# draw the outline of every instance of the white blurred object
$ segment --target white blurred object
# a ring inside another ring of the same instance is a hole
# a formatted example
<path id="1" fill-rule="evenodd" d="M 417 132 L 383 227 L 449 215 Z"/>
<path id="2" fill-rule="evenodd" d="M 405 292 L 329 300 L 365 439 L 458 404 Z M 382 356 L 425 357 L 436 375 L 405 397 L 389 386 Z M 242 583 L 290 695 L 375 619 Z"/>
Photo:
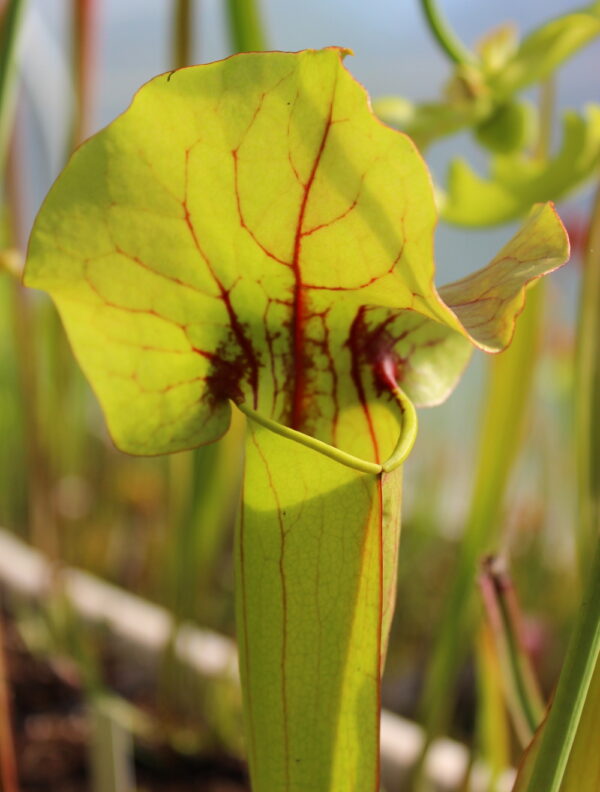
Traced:
<path id="1" fill-rule="evenodd" d="M 59 580 L 76 613 L 90 625 L 102 625 L 110 635 L 135 652 L 136 657 L 158 667 L 161 656 L 170 642 L 173 621 L 168 611 L 104 582 L 81 570 L 65 568 L 55 571 L 55 580 Z M 6 531 L 0 529 L 0 589 L 30 600 L 40 600 L 47 596 L 52 575 L 49 563 L 37 552 Z M 388 792 L 400 792 L 419 758 L 425 739 L 424 731 L 416 724 L 384 710 L 381 716 L 381 742 L 382 782 Z M 237 676 L 237 654 L 235 644 L 225 636 L 187 624 L 179 628 L 174 643 L 178 659 L 201 676 L 208 678 Z M 425 759 L 425 773 L 432 792 L 452 792 L 462 787 L 469 762 L 469 752 L 463 744 L 443 738 L 434 741 Z M 475 763 L 471 773 L 470 792 L 488 792 L 490 779 L 489 770 L 480 763 Z M 516 773 L 508 769 L 496 783 L 496 792 L 511 792 Z"/>

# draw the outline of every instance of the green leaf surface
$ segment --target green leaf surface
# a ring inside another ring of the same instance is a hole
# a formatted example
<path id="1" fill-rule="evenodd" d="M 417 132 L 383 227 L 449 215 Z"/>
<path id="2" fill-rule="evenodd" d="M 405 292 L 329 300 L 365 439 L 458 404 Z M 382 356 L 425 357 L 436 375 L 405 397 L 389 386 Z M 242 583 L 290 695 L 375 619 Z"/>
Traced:
<path id="1" fill-rule="evenodd" d="M 310 789 L 337 792 L 378 791 L 379 679 L 393 605 L 399 530 L 401 468 L 382 476 L 362 473 L 249 420 L 246 469 L 236 551 L 240 667 L 244 691 L 251 773 L 256 790 Z"/>
<path id="2" fill-rule="evenodd" d="M 533 203 L 559 199 L 594 176 L 600 163 L 600 106 L 589 105 L 584 118 L 571 111 L 565 113 L 563 120 L 563 138 L 561 148 L 549 162 L 532 159 L 522 154 L 498 155 L 492 158 L 490 177 L 486 178 L 480 176 L 462 159 L 455 160 L 450 166 L 447 195 L 442 206 L 442 216 L 447 222 L 468 226 L 488 226 L 504 223 L 523 216 Z"/>
<path id="3" fill-rule="evenodd" d="M 375 121 L 361 88 L 341 65 L 339 49 L 295 54 L 249 54 L 160 76 L 143 87 L 125 113 L 76 152 L 46 200 L 33 230 L 25 282 L 49 291 L 57 303 L 77 355 L 101 401 L 117 446 L 132 453 L 168 452 L 215 440 L 228 428 L 231 400 L 244 403 L 266 416 L 369 460 L 380 461 L 389 455 L 399 428 L 392 397 L 380 397 L 390 370 L 410 399 L 420 404 L 438 403 L 450 392 L 469 357 L 472 341 L 494 352 L 506 344 L 522 301 L 522 284 L 561 264 L 567 255 L 563 228 L 550 207 L 538 210 L 531 250 L 525 232 L 513 244 L 518 246 L 478 276 L 452 288 L 449 309 L 433 286 L 433 237 L 436 215 L 430 177 L 411 141 Z M 502 294 L 494 292 L 490 276 L 503 279 Z"/>

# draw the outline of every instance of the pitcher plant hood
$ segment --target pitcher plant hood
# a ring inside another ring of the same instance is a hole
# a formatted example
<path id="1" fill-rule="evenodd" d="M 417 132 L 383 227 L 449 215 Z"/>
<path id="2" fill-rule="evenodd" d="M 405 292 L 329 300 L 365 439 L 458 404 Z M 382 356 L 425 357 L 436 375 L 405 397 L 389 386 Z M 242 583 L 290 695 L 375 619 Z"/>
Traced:
<path id="1" fill-rule="evenodd" d="M 552 205 L 537 205 L 524 225 L 486 268 L 437 292 L 434 282 L 433 238 L 437 217 L 431 180 L 426 165 L 408 137 L 381 124 L 372 113 L 366 93 L 341 63 L 346 51 L 332 47 L 317 52 L 241 54 L 216 63 L 182 69 L 156 77 L 139 90 L 128 110 L 77 150 L 50 192 L 35 222 L 25 276 L 26 284 L 50 292 L 60 312 L 76 354 L 104 408 L 114 441 L 121 449 L 138 455 L 171 452 L 213 441 L 227 431 L 232 401 L 273 421 L 365 459 L 380 463 L 392 451 L 402 418 L 390 390 L 397 386 L 415 405 L 433 405 L 447 398 L 475 346 L 494 353 L 508 345 L 529 283 L 566 262 L 568 239 Z"/>

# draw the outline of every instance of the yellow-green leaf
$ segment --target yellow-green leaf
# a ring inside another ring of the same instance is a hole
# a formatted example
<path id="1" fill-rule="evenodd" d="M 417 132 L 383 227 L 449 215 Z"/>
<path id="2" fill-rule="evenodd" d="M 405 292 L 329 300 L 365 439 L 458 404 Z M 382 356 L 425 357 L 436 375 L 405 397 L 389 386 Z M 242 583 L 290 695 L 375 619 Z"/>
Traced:
<path id="1" fill-rule="evenodd" d="M 246 404 L 268 417 L 368 459 L 381 461 L 390 453 L 398 427 L 396 414 L 379 370 L 386 364 L 410 398 L 422 404 L 435 403 L 447 396 L 469 357 L 468 334 L 433 286 L 433 237 L 436 215 L 429 173 L 410 140 L 375 121 L 362 89 L 342 66 L 339 49 L 293 54 L 250 54 L 157 77 L 140 90 L 128 111 L 77 151 L 50 193 L 35 223 L 25 282 L 50 292 L 58 305 L 76 353 L 104 407 L 113 437 L 122 449 L 136 453 L 167 452 L 212 441 L 227 430 L 230 400 Z M 560 222 L 548 209 L 544 220 L 549 237 L 535 246 L 544 264 L 527 270 L 525 281 L 563 262 L 566 249 Z M 513 303 L 496 307 L 508 325 L 514 321 Z M 494 270 L 512 272 L 514 262 L 507 259 Z"/>

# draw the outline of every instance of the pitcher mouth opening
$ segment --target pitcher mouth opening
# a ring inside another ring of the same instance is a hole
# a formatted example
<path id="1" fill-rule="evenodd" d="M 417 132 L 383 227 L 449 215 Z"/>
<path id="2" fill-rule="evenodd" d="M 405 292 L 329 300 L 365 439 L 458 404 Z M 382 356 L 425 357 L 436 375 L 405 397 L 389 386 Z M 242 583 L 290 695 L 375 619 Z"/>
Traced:
<path id="1" fill-rule="evenodd" d="M 418 423 L 416 410 L 413 404 L 399 386 L 390 382 L 388 386 L 401 413 L 401 429 L 393 451 L 386 461 L 381 464 L 360 458 L 302 432 L 284 425 L 264 416 L 243 403 L 234 405 L 247 417 L 266 428 L 282 436 L 299 443 L 346 466 L 362 472 L 374 475 L 391 472 L 402 464 L 408 456 L 413 447 L 416 438 Z"/>

